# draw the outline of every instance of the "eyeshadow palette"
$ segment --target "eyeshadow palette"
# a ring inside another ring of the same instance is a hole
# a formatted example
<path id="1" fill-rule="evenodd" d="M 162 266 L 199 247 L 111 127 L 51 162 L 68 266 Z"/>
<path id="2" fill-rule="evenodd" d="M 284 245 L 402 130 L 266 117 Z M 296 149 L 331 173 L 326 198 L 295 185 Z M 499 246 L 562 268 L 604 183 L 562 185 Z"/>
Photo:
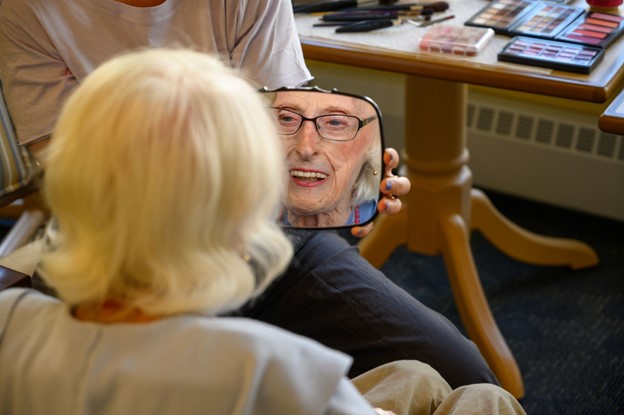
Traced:
<path id="1" fill-rule="evenodd" d="M 594 66 L 602 60 L 604 53 L 604 48 L 576 44 L 551 40 L 533 38 L 529 37 L 517 36 L 512 39 L 503 49 L 498 55 L 498 60 L 502 61 L 543 67 L 586 74 L 590 73 Z"/>
<path id="2" fill-rule="evenodd" d="M 538 6 L 538 2 L 530 0 L 498 0 L 490 3 L 465 22 L 465 25 L 470 26 L 483 27 L 492 28 L 497 34 L 507 34 L 510 27 Z"/>
<path id="3" fill-rule="evenodd" d="M 575 7 L 546 2 L 538 2 L 527 14 L 516 23 L 509 28 L 508 34 L 512 35 L 517 35 L 534 36 L 544 38 L 553 38 L 568 26 L 577 18 L 584 13 L 584 9 L 580 7 Z"/>
<path id="4" fill-rule="evenodd" d="M 490 28 L 439 25 L 433 27 L 425 32 L 419 41 L 419 48 L 424 51 L 448 53 L 467 56 L 473 56 L 477 54 L 494 35 L 494 31 Z"/>
<path id="5" fill-rule="evenodd" d="M 548 2 L 560 4 L 566 4 L 570 2 L 572 0 L 542 0 Z M 533 0 L 536 1 L 540 1 L 538 0 Z"/>
<path id="6" fill-rule="evenodd" d="M 584 12 L 584 8 L 569 6 L 547 1 L 521 0 L 498 0 L 491 3 L 465 22 L 466 26 L 491 27 L 496 33 L 511 36 L 520 35 L 547 38 L 554 38 L 560 33 Z"/>
<path id="7" fill-rule="evenodd" d="M 559 40 L 596 46 L 606 47 L 624 33 L 624 16 L 590 11 L 567 27 L 557 38 Z"/>

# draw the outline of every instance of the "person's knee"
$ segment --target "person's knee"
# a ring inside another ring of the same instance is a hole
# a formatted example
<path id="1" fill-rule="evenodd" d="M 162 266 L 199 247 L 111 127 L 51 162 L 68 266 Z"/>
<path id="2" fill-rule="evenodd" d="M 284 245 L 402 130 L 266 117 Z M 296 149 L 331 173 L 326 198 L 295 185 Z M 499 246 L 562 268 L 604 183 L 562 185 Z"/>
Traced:
<path id="1" fill-rule="evenodd" d="M 351 380 L 358 389 L 373 406 L 393 411 L 396 415 L 428 414 L 433 413 L 451 391 L 451 388 L 438 372 L 427 364 L 414 360 L 401 360 L 382 365 Z"/>
<path id="2" fill-rule="evenodd" d="M 519 403 L 509 392 L 498 386 L 491 384 L 474 384 L 460 387 L 451 392 L 433 414 L 435 415 L 486 415 L 490 414 L 509 415 L 527 415 Z"/>

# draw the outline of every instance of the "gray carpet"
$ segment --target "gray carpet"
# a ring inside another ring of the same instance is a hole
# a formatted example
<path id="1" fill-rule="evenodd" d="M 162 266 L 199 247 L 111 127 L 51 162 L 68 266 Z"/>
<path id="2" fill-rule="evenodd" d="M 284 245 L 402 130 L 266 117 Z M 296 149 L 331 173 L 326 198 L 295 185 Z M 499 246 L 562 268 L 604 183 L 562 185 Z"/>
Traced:
<path id="1" fill-rule="evenodd" d="M 574 271 L 565 267 L 545 267 L 528 265 L 506 257 L 477 232 L 473 233 L 471 243 L 478 270 L 494 316 L 518 363 L 525 382 L 526 396 L 520 401 L 528 414 L 624 414 L 624 223 L 541 204 L 492 192 L 487 192 L 496 207 L 511 220 L 529 230 L 545 235 L 574 238 L 590 244 L 598 253 L 601 263 L 595 268 Z M 422 256 L 398 247 L 382 269 L 389 277 L 427 305 L 444 314 L 463 330 L 454 304 L 441 257 Z"/>

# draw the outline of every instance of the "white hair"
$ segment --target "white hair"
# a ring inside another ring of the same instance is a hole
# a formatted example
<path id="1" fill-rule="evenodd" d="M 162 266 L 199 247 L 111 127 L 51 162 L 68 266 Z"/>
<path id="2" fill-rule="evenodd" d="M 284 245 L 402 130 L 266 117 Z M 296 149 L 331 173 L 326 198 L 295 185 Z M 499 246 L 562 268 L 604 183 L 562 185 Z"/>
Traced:
<path id="1" fill-rule="evenodd" d="M 352 197 L 353 205 L 357 205 L 370 200 L 376 199 L 379 194 L 380 181 L 383 176 L 381 154 L 381 142 L 378 134 L 374 140 L 371 148 L 367 153 L 366 159 L 360 170 L 354 185 Z"/>
<path id="2" fill-rule="evenodd" d="M 292 258 L 292 246 L 274 221 L 287 176 L 280 141 L 259 95 L 245 80 L 214 57 L 188 50 L 152 49 L 124 54 L 105 63 L 94 71 L 67 101 L 54 131 L 48 153 L 44 185 L 45 194 L 59 231 L 42 259 L 42 270 L 45 280 L 56 289 L 60 297 L 70 305 L 119 299 L 129 306 L 154 314 L 169 314 L 197 311 L 215 314 L 236 308 L 267 286 Z"/>

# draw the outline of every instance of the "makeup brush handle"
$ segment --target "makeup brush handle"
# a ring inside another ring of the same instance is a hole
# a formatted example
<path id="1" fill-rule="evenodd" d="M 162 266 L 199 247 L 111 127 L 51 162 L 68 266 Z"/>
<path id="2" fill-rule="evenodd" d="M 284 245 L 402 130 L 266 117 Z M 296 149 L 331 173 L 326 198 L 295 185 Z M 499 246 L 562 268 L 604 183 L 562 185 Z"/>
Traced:
<path id="1" fill-rule="evenodd" d="M 356 22 L 340 27 L 336 29 L 336 33 L 346 33 L 367 32 L 371 31 L 385 28 L 393 26 L 394 24 L 392 20 L 387 19 L 385 20 L 368 20 Z"/>
<path id="2" fill-rule="evenodd" d="M 357 7 L 357 0 L 331 0 L 327 1 L 320 1 L 312 4 L 297 6 L 293 7 L 293 13 L 303 13 L 326 12 L 340 10 L 344 9 L 349 8 Z"/>
<path id="3" fill-rule="evenodd" d="M 330 22 L 333 21 L 352 21 L 377 20 L 384 20 L 397 18 L 398 14 L 396 12 L 380 13 L 340 13 L 335 13 L 327 14 L 322 16 L 321 20 Z"/>
<path id="4" fill-rule="evenodd" d="M 429 9 L 425 9 L 418 11 L 360 11 L 348 12 L 342 11 L 325 14 L 321 17 L 321 20 L 326 21 L 359 21 L 364 20 L 387 19 L 395 19 L 403 16 L 407 18 L 411 17 L 432 15 L 433 10 Z"/>
<path id="5" fill-rule="evenodd" d="M 384 5 L 362 6 L 356 8 L 352 9 L 347 9 L 346 11 L 379 11 L 402 10 L 406 11 L 407 10 L 411 10 L 418 5 L 414 3 L 406 4 Z M 423 4 L 419 6 L 424 6 L 427 4 Z"/>
<path id="6" fill-rule="evenodd" d="M 441 12 L 447 10 L 449 7 L 449 3 L 442 1 L 436 2 L 417 3 L 401 4 L 386 5 L 360 6 L 356 7 L 358 8 L 344 10 L 347 11 L 355 10 L 364 11 L 366 10 L 371 11 L 379 11 L 386 10 L 384 11 L 395 10 L 399 11 L 422 10 L 428 10 L 431 12 Z"/>

